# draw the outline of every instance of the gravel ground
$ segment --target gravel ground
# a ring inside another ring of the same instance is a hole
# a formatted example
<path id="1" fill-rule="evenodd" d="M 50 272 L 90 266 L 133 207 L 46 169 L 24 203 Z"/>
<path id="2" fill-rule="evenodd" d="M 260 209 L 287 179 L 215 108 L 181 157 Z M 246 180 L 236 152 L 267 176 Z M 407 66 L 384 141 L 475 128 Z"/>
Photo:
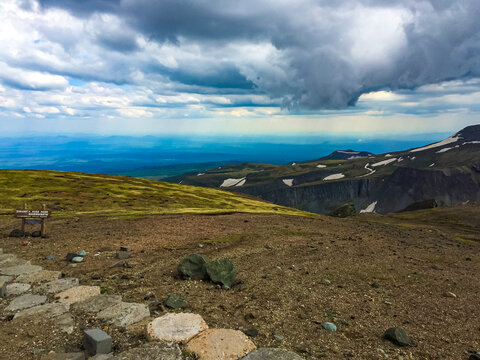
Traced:
<path id="1" fill-rule="evenodd" d="M 186 310 L 202 315 L 210 327 L 222 327 L 245 330 L 255 328 L 259 334 L 253 340 L 258 347 L 283 347 L 294 351 L 308 359 L 338 359 L 350 357 L 357 359 L 468 359 L 468 350 L 480 350 L 480 241 L 459 242 L 455 226 L 416 223 L 374 215 L 343 219 L 321 217 L 314 219 L 289 216 L 233 214 L 216 216 L 184 215 L 153 216 L 140 219 L 110 220 L 103 218 L 86 217 L 51 219 L 48 224 L 49 239 L 28 238 L 30 245 L 24 247 L 22 239 L 6 237 L 19 221 L 9 218 L 0 218 L 0 247 L 47 269 L 62 271 L 67 277 L 78 277 L 81 284 L 100 285 L 104 292 L 121 294 L 127 301 L 144 302 L 150 305 L 152 314 L 163 314 L 166 310 L 155 305 L 155 299 L 162 300 L 170 294 L 183 295 L 190 305 Z M 82 328 L 104 325 L 85 318 L 77 319 L 77 328 L 72 335 L 63 335 L 56 331 L 54 321 L 41 319 L 14 321 L 2 314 L 0 330 L 0 359 L 35 358 L 49 351 L 73 350 L 80 347 Z M 192 253 L 201 253 L 212 259 L 228 256 L 240 272 L 231 290 L 222 290 L 219 286 L 201 281 L 186 281 L 176 278 L 176 268 L 181 258 Z M 109 328 L 117 352 L 145 342 L 144 323 L 127 330 Z M 384 340 L 381 336 L 388 327 L 402 327 L 416 344 L 412 347 L 400 348 Z M 82 250 L 89 252 L 84 261 L 75 267 L 63 260 L 67 253 Z M 467 207 L 457 210 L 471 220 L 473 229 L 480 229 L 478 219 L 479 207 Z M 132 249 L 130 258 L 121 261 L 114 256 L 121 245 Z M 335 322 L 338 332 L 328 332 L 321 327 L 324 321 Z M 8 303 L 4 298 L 0 303 L 0 315 Z M 127 261 L 129 268 L 112 266 Z M 56 255 L 56 260 L 44 260 L 50 254 Z M 446 292 L 453 292 L 457 298 L 445 296 Z"/>

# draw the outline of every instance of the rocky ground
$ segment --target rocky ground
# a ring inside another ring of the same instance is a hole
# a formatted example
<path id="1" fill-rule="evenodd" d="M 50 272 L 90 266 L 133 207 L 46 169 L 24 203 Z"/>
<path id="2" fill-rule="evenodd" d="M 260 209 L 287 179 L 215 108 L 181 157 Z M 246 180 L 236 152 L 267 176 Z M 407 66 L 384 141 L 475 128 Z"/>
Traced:
<path id="1" fill-rule="evenodd" d="M 345 219 L 239 214 L 210 216 L 194 215 L 172 215 L 110 220 L 98 217 L 52 218 L 48 224 L 49 238 L 11 238 L 7 236 L 18 224 L 18 220 L 6 217 L 0 218 L 0 245 L 4 253 L 11 253 L 45 269 L 62 272 L 66 278 L 77 278 L 81 286 L 98 286 L 101 293 L 121 295 L 123 301 L 146 305 L 152 316 L 127 327 L 117 326 L 95 316 L 73 314 L 73 328 L 69 332 L 57 318 L 29 317 L 13 320 L 14 313 L 5 308 L 17 297 L 12 295 L 0 299 L 0 359 L 40 358 L 49 352 L 69 352 L 81 350 L 82 330 L 94 327 L 105 329 L 112 337 L 115 354 L 137 347 L 147 342 L 146 327 L 149 321 L 170 311 L 160 303 L 170 294 L 180 295 L 188 301 L 188 308 L 175 312 L 191 312 L 201 315 L 210 328 L 222 328 L 246 331 L 255 346 L 283 348 L 293 351 L 306 359 L 340 358 L 374 359 L 468 359 L 473 350 L 480 351 L 480 285 L 477 276 L 480 271 L 480 212 L 478 207 L 466 206 L 453 210 L 434 209 L 431 215 L 405 217 L 369 215 Z M 175 271 L 181 259 L 192 253 L 204 254 L 211 259 L 229 257 L 239 271 L 236 280 L 230 291 L 208 282 L 181 280 Z M 402 327 L 413 341 L 413 346 L 400 347 L 382 338 L 385 330 L 392 327 Z M 74 264 L 65 260 L 66 254 L 81 250 L 88 252 L 82 263 Z M 131 247 L 128 258 L 118 259 L 115 255 L 121 246 Z M 326 331 L 321 324 L 327 321 L 336 324 L 337 332 Z M 58 301 L 53 294 L 47 294 L 47 302 Z"/>

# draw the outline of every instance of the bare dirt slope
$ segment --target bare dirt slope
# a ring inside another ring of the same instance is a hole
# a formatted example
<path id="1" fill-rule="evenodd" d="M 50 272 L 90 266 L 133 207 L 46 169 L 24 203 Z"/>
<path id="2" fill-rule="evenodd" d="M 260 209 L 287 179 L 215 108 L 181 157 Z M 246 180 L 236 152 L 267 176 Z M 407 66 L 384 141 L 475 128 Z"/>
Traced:
<path id="1" fill-rule="evenodd" d="M 172 293 L 184 296 L 190 305 L 186 311 L 200 313 L 211 327 L 258 329 L 259 335 L 253 339 L 257 346 L 283 347 L 296 351 L 307 359 L 339 359 L 353 355 L 357 359 L 468 359 L 467 350 L 480 350 L 480 283 L 477 278 L 480 271 L 480 209 L 471 205 L 458 208 L 430 210 L 429 216 L 422 212 L 390 216 L 368 215 L 349 219 L 311 218 L 280 215 L 235 214 L 210 216 L 200 215 L 158 215 L 135 219 L 108 220 L 104 217 L 70 217 L 50 220 L 48 239 L 31 238 L 28 247 L 22 244 L 24 239 L 8 238 L 8 233 L 19 223 L 15 219 L 0 217 L 0 246 L 48 269 L 63 271 L 67 277 L 79 277 L 81 284 L 100 284 L 106 292 L 122 294 L 128 300 L 150 304 L 152 312 L 164 313 L 167 309 L 155 306 L 154 299 L 162 299 Z M 81 346 L 81 328 L 68 336 L 53 332 L 53 324 L 37 322 L 15 322 L 4 316 L 0 328 L 0 358 L 33 358 L 51 350 L 73 350 Z M 192 253 L 202 253 L 211 258 L 230 257 L 239 271 L 236 283 L 229 292 L 209 283 L 179 280 L 176 276 L 176 268 L 181 258 Z M 145 341 L 142 327 L 126 331 L 110 328 L 116 352 Z M 382 339 L 383 331 L 394 326 L 403 327 L 416 343 L 414 347 L 400 348 Z M 73 267 L 64 260 L 65 254 L 82 249 L 89 252 L 84 262 Z M 122 245 L 131 246 L 133 253 L 128 260 L 115 259 L 115 251 Z M 325 331 L 321 325 L 325 320 L 337 324 L 338 331 L 334 333 Z M 85 319 L 83 327 L 100 326 Z M 131 268 L 111 266 L 126 261 Z M 56 255 L 56 260 L 44 260 L 50 254 Z M 446 292 L 453 292 L 457 298 L 444 296 Z M 3 299 L 0 303 L 0 311 L 7 305 Z M 92 280 L 93 275 L 100 275 L 100 280 Z M 100 250 L 100 256 L 92 255 Z"/>

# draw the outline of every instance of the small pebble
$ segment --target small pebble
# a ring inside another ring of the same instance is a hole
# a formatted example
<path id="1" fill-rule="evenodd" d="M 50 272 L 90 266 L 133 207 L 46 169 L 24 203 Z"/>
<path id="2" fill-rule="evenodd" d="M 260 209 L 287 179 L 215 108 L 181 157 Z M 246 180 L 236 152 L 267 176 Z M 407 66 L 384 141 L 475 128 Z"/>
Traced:
<path id="1" fill-rule="evenodd" d="M 322 326 L 323 326 L 324 329 L 329 331 L 333 332 L 337 331 L 337 329 L 336 325 L 330 322 L 324 322 Z"/>

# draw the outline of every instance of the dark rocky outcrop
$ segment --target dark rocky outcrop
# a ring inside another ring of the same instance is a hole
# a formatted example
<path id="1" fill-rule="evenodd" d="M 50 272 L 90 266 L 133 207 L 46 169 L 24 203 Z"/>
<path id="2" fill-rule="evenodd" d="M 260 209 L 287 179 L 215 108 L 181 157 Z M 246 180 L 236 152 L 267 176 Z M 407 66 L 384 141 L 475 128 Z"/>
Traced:
<path id="1" fill-rule="evenodd" d="M 177 269 L 180 276 L 185 279 L 199 280 L 203 280 L 206 276 L 206 270 L 205 266 L 208 260 L 204 255 L 198 254 L 191 254 L 182 260 L 179 264 Z"/>

